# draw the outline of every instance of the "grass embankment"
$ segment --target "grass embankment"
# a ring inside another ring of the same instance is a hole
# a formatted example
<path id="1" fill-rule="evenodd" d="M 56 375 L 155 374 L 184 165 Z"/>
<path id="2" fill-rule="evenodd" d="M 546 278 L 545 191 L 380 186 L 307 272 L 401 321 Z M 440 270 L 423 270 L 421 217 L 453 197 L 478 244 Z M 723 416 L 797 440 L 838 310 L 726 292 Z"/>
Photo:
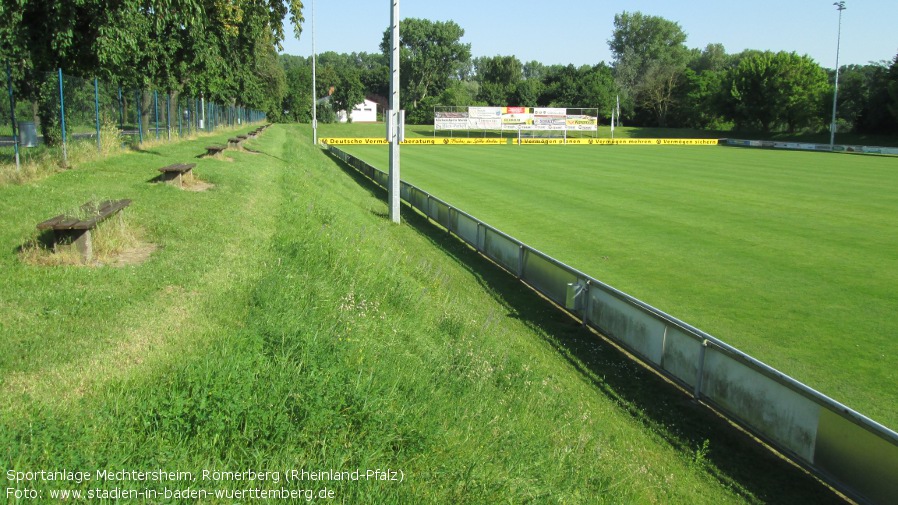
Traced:
<path id="1" fill-rule="evenodd" d="M 213 191 L 194 193 L 148 183 L 159 166 L 193 160 L 207 142 L 188 142 L 120 156 L 29 185 L 0 188 L 4 281 L 0 306 L 0 456 L 4 462 L 1 487 L 38 488 L 46 501 L 51 489 L 299 489 L 330 489 L 346 503 L 691 503 L 837 501 L 830 492 L 724 427 L 651 376 L 571 323 L 454 240 L 427 227 L 394 226 L 385 219 L 386 204 L 309 143 L 308 128 L 275 126 L 247 145 L 258 152 L 227 152 L 228 159 L 197 159 L 196 175 L 215 184 Z M 13 250 L 31 237 L 34 223 L 96 194 L 135 200 L 126 212 L 160 248 L 146 263 L 118 268 L 23 266 Z M 202 480 L 202 471 L 401 470 L 404 481 L 319 482 L 249 481 Z M 192 472 L 195 481 L 8 482 L 6 470 L 158 470 Z M 234 499 L 207 497 L 203 502 L 232 503 Z"/>
<path id="2" fill-rule="evenodd" d="M 465 146 L 410 146 L 402 150 L 403 178 L 534 247 L 716 336 L 890 427 L 898 427 L 898 340 L 898 321 L 892 316 L 898 299 L 897 234 L 894 227 L 898 199 L 891 189 L 898 186 L 898 160 L 888 157 L 707 147 Z M 387 167 L 387 150 L 381 146 L 346 146 L 378 166 Z"/>

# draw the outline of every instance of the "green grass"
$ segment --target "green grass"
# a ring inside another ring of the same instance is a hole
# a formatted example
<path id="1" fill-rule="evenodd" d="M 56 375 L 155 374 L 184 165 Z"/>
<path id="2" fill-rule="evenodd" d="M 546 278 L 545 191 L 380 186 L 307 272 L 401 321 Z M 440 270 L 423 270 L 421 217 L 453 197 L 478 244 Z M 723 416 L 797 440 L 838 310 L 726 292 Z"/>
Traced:
<path id="1" fill-rule="evenodd" d="M 410 146 L 402 150 L 402 178 L 534 247 L 712 334 L 890 427 L 898 427 L 898 347 L 895 308 L 898 304 L 898 232 L 894 226 L 898 208 L 898 161 L 894 158 L 710 147 Z M 381 167 L 387 167 L 386 148 L 348 145 L 346 149 Z"/>
<path id="2" fill-rule="evenodd" d="M 0 487 L 38 488 L 46 502 L 50 489 L 161 489 L 161 482 L 9 483 L 6 470 L 95 470 L 244 471 L 391 469 L 404 471 L 404 482 L 170 482 L 170 489 L 329 488 L 346 503 L 753 503 L 837 502 L 835 495 L 764 450 L 558 313 L 509 277 L 410 213 L 404 227 L 389 224 L 381 192 L 360 183 L 308 142 L 309 128 L 276 126 L 246 144 L 251 151 L 193 160 L 213 138 L 167 145 L 121 155 L 28 184 L 0 188 L 0 262 L 5 276 L 0 292 Z M 33 236 L 35 223 L 98 193 L 110 198 L 133 198 L 128 218 L 161 248 L 145 263 L 118 268 L 38 267 L 20 264 L 14 250 Z M 196 174 L 216 187 L 200 194 L 150 182 L 160 165 L 196 161 Z M 235 500 L 208 498 L 208 503 L 231 503 Z"/>

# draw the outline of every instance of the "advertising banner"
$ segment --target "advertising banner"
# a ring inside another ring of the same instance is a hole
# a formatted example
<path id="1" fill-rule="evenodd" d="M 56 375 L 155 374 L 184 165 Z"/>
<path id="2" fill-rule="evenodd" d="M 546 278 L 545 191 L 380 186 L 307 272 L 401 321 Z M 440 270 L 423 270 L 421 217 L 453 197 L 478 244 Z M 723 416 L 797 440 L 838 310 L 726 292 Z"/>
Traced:
<path id="1" fill-rule="evenodd" d="M 500 107 L 469 107 L 468 112 L 468 118 L 487 119 L 496 119 L 501 118 L 504 109 Z"/>
<path id="2" fill-rule="evenodd" d="M 434 124 L 434 130 L 462 130 L 470 128 L 468 118 L 450 117 L 435 117 Z"/>

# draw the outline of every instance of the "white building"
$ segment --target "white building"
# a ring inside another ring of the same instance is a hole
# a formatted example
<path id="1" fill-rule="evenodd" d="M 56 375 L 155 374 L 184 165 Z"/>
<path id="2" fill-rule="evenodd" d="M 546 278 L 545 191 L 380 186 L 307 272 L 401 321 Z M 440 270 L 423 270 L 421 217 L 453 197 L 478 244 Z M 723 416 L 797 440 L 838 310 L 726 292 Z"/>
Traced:
<path id="1" fill-rule="evenodd" d="M 353 123 L 377 122 L 377 103 L 370 100 L 366 99 L 361 103 L 356 105 L 350 113 L 350 116 Z M 337 117 L 340 122 L 347 123 L 347 116 L 345 111 L 337 111 Z"/>

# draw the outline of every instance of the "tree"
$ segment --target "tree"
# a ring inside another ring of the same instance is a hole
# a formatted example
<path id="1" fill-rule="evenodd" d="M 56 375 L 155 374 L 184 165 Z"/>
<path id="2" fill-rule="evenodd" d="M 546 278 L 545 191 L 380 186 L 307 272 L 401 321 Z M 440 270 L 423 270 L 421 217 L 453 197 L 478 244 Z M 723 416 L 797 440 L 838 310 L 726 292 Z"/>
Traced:
<path id="1" fill-rule="evenodd" d="M 626 109 L 633 105 L 639 106 L 651 111 L 659 124 L 663 124 L 670 109 L 674 97 L 673 92 L 685 68 L 689 53 L 685 45 L 686 35 L 678 23 L 656 16 L 649 16 L 638 12 L 632 13 L 624 12 L 615 16 L 613 36 L 607 43 L 615 59 L 614 68 L 616 82 L 622 93 Z"/>
<path id="2" fill-rule="evenodd" d="M 411 102 L 413 108 L 417 107 L 419 101 L 427 97 L 438 95 L 448 87 L 452 76 L 457 75 L 461 69 L 470 59 L 470 44 L 465 44 L 460 41 L 465 31 L 453 21 L 435 22 L 426 19 L 408 18 L 400 21 L 400 72 L 403 101 Z M 390 43 L 391 31 L 386 29 L 380 47 L 386 58 L 390 57 L 391 50 Z"/>
<path id="3" fill-rule="evenodd" d="M 888 99 L 887 107 L 892 116 L 893 124 L 898 124 L 898 55 L 896 55 L 889 70 L 886 87 L 888 94 L 889 101 Z"/>
<path id="4" fill-rule="evenodd" d="M 824 97 L 830 89 L 825 72 L 820 66 L 809 57 L 785 52 L 765 52 L 752 55 L 742 59 L 737 66 L 728 72 L 724 85 L 728 91 L 727 114 L 740 128 L 759 128 L 767 133 L 775 127 L 786 127 L 791 133 L 815 123 L 822 124 Z"/>
<path id="5" fill-rule="evenodd" d="M 334 93 L 331 97 L 335 111 L 345 111 L 347 117 L 347 121 L 351 123 L 351 112 L 354 106 L 362 102 L 365 98 L 364 87 L 359 77 L 359 72 L 357 68 L 353 66 L 344 66 L 337 71 L 338 78 Z"/>
<path id="6" fill-rule="evenodd" d="M 289 55 L 280 55 L 279 59 L 284 71 L 286 79 L 286 89 L 281 108 L 284 120 L 295 122 L 310 122 L 312 118 L 311 105 L 312 96 L 311 89 L 312 78 L 311 73 L 311 63 L 306 58 Z"/>
<path id="7" fill-rule="evenodd" d="M 181 91 L 204 95 L 216 101 L 271 109 L 279 100 L 274 99 L 283 89 L 283 79 L 273 51 L 284 37 L 283 19 L 289 14 L 297 37 L 301 32 L 303 2 L 295 0 L 11 0 L 0 5 L 0 54 L 16 68 L 17 87 L 25 96 L 39 103 L 42 129 L 49 144 L 54 142 L 54 119 L 58 114 L 57 105 L 48 99 L 49 84 L 42 84 L 46 75 L 60 68 L 69 74 L 87 78 L 98 77 L 142 89 L 156 88 L 175 94 Z"/>

